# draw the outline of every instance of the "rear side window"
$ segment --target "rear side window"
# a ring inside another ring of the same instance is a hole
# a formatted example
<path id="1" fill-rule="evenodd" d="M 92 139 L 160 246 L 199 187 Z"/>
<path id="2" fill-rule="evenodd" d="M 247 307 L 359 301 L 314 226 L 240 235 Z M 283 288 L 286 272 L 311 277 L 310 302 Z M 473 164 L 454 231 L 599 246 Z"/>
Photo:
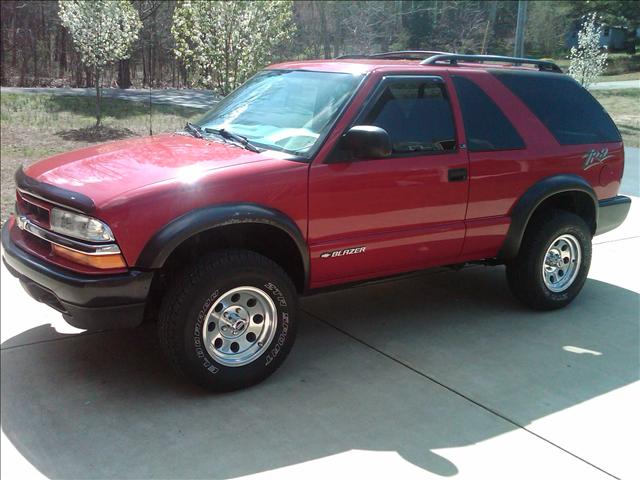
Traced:
<path id="1" fill-rule="evenodd" d="M 525 145 L 522 139 L 508 119 L 488 95 L 474 82 L 464 77 L 454 76 L 453 79 L 462 111 L 469 151 L 489 151 L 523 149 Z"/>
<path id="2" fill-rule="evenodd" d="M 455 150 L 456 144 L 453 117 L 447 96 L 442 83 L 423 79 L 406 79 L 389 82 L 384 88 L 374 105 L 366 114 L 360 124 L 377 126 L 386 130 L 389 134 L 394 153 L 399 154 L 426 152 L 438 152 Z"/>
<path id="3" fill-rule="evenodd" d="M 540 120 L 554 136 L 560 144 L 567 145 L 612 142 L 618 142 L 622 140 L 614 123 L 604 109 L 591 95 L 588 91 L 568 76 L 552 73 L 513 71 L 492 71 L 491 73 L 524 102 L 527 106 Z"/>

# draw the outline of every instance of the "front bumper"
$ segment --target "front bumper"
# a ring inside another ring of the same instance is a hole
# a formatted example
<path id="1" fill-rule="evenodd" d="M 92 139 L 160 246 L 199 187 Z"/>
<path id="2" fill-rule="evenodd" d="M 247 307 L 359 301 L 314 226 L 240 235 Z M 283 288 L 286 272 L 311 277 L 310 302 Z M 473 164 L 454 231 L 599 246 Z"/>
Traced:
<path id="1" fill-rule="evenodd" d="M 33 298 L 50 306 L 60 312 L 68 323 L 76 327 L 88 330 L 98 330 L 135 327 L 143 321 L 146 302 L 154 273 L 134 270 L 128 272 L 108 275 L 90 275 L 71 272 L 48 263 L 30 254 L 19 247 L 11 240 L 10 228 L 14 225 L 14 221 L 7 221 L 2 229 L 3 260 L 10 273 L 19 279 L 23 287 Z"/>
<path id="2" fill-rule="evenodd" d="M 626 218 L 630 208 L 631 202 L 631 198 L 624 196 L 618 196 L 599 201 L 598 223 L 595 235 L 599 235 L 615 229 L 623 223 Z"/>

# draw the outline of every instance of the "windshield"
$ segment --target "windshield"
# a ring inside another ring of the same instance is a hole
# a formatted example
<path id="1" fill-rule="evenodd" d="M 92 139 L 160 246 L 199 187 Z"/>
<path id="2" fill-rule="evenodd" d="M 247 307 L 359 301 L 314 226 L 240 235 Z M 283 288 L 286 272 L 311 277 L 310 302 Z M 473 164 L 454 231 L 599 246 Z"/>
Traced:
<path id="1" fill-rule="evenodd" d="M 358 86 L 362 76 L 342 73 L 300 71 L 266 70 L 256 75 L 220 102 L 198 122 L 199 127 L 218 130 L 222 129 L 245 137 L 253 144 L 263 148 L 279 150 L 302 156 L 309 156 L 321 143 L 339 114 Z"/>

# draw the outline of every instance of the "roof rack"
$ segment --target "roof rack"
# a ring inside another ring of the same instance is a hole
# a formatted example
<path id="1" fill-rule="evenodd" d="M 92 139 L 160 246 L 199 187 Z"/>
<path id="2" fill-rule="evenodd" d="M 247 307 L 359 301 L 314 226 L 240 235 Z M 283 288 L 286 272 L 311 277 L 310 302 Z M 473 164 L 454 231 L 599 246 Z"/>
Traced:
<path id="1" fill-rule="evenodd" d="M 362 54 L 344 54 L 346 55 L 341 55 L 334 58 L 336 59 L 363 59 L 370 58 L 370 55 Z"/>
<path id="2" fill-rule="evenodd" d="M 540 71 L 549 71 L 558 73 L 562 73 L 561 67 L 550 61 L 522 58 L 502 56 L 484 55 L 445 54 L 437 54 L 425 59 L 420 63 L 423 65 L 433 65 L 442 62 L 447 62 L 451 65 L 457 65 L 458 61 L 477 63 L 490 62 L 495 62 L 510 63 L 516 65 L 520 65 L 525 64 L 537 66 Z"/>
<path id="3" fill-rule="evenodd" d="M 475 63 L 494 62 L 507 63 L 515 65 L 534 65 L 541 71 L 548 71 L 552 72 L 563 73 L 561 69 L 558 65 L 551 61 L 494 55 L 482 55 L 460 54 L 436 51 L 422 50 L 401 50 L 367 55 L 365 54 L 349 54 L 336 57 L 336 59 L 401 59 L 414 60 L 424 58 L 420 63 L 423 65 L 432 65 L 445 62 L 453 66 L 457 65 L 458 61 Z"/>
<path id="4" fill-rule="evenodd" d="M 427 55 L 447 55 L 451 53 L 447 52 L 437 51 L 421 50 L 403 50 L 399 51 L 395 51 L 373 54 L 369 57 L 376 58 L 382 58 L 405 59 L 415 59 L 415 57 L 423 57 Z"/>
<path id="5" fill-rule="evenodd" d="M 448 52 L 424 50 L 403 50 L 399 51 L 395 51 L 370 54 L 347 54 L 336 57 L 336 59 L 374 59 L 379 58 L 392 59 L 396 59 L 400 60 L 404 59 L 413 60 L 425 58 L 429 56 L 440 55 L 445 55 L 449 54 Z"/>

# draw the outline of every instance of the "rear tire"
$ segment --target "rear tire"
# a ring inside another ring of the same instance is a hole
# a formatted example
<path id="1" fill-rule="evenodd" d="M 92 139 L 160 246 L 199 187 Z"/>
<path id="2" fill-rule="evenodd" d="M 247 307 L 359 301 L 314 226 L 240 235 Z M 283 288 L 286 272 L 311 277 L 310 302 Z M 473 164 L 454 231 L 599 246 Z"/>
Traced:
<path id="1" fill-rule="evenodd" d="M 215 391 L 229 391 L 254 385 L 272 374 L 282 363 L 292 347 L 296 332 L 297 295 L 291 280 L 279 266 L 265 257 L 249 251 L 222 251 L 208 256 L 188 266 L 174 278 L 161 305 L 158 326 L 160 344 L 167 358 L 177 372 L 203 387 Z"/>
<path id="2" fill-rule="evenodd" d="M 569 304 L 580 292 L 586 280 L 590 266 L 592 251 L 591 241 L 592 237 L 591 230 L 582 218 L 572 213 L 560 210 L 551 210 L 536 216 L 527 228 L 517 257 L 507 264 L 506 273 L 509 287 L 514 296 L 529 307 L 538 310 L 551 310 L 561 308 Z"/>

